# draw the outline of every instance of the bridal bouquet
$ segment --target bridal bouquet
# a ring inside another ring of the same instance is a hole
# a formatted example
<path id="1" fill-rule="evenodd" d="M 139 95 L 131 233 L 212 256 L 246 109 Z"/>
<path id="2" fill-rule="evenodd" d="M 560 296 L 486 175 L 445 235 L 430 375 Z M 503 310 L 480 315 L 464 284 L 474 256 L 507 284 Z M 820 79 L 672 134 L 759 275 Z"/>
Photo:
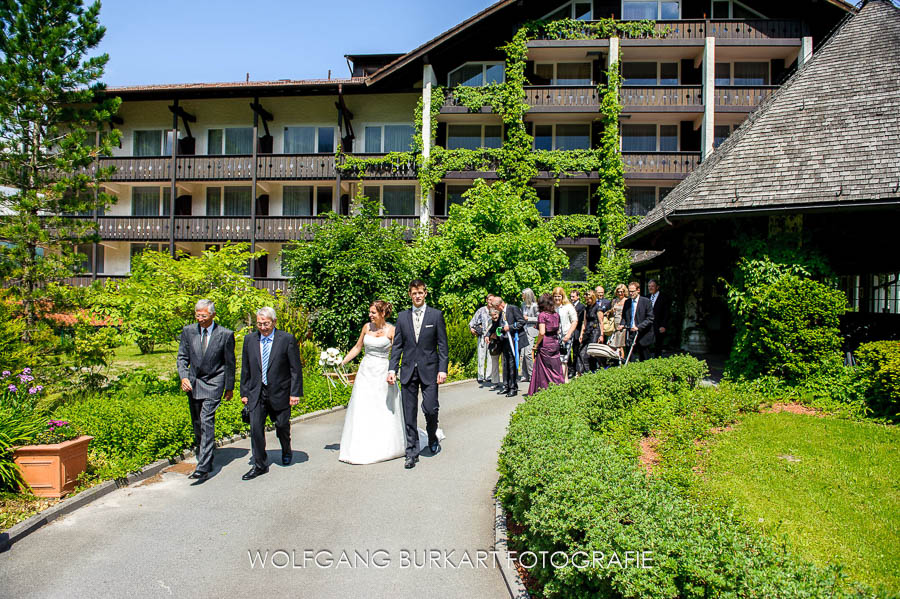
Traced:
<path id="1" fill-rule="evenodd" d="M 320 366 L 324 368 L 329 367 L 333 369 L 333 373 L 326 370 L 325 373 L 330 383 L 333 384 L 332 378 L 337 378 L 344 386 L 349 386 L 349 380 L 342 364 L 343 356 L 336 348 L 330 348 L 321 352 L 319 362 Z"/>

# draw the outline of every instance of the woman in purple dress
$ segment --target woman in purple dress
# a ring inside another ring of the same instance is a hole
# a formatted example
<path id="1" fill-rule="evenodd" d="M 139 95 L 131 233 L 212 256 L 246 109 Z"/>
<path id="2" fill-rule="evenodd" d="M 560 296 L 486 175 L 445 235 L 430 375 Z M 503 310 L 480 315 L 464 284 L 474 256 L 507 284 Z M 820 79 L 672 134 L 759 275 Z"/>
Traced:
<path id="1" fill-rule="evenodd" d="M 559 355 L 559 349 L 558 332 L 560 324 L 560 318 L 556 311 L 556 307 L 550 294 L 543 294 L 538 301 L 539 312 L 538 319 L 538 334 L 534 345 L 535 349 L 534 368 L 532 377 L 527 395 L 532 395 L 538 391 L 546 388 L 551 384 L 562 384 L 566 381 Z"/>

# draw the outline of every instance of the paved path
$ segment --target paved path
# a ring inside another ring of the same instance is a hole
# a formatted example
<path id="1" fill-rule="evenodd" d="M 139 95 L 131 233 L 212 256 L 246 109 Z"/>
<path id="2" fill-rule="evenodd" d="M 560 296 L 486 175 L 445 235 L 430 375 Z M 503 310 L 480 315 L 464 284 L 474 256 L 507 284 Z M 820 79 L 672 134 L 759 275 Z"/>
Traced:
<path id="1" fill-rule="evenodd" d="M 280 451 L 273 433 L 267 437 L 270 460 L 278 460 L 268 474 L 246 483 L 239 478 L 248 469 L 249 439 L 217 450 L 214 476 L 201 485 L 192 484 L 183 473 L 166 472 L 159 481 L 118 490 L 26 537 L 0 556 L 0 597 L 31 597 L 246 597 L 457 597 L 486 599 L 507 594 L 498 567 L 473 567 L 462 561 L 465 551 L 477 566 L 477 550 L 492 549 L 494 513 L 492 490 L 497 480 L 496 457 L 509 415 L 518 401 L 480 390 L 473 382 L 442 389 L 440 421 L 447 437 L 439 456 L 423 456 L 415 469 L 406 472 L 402 459 L 366 466 L 350 466 L 337 460 L 344 410 L 293 426 L 294 465 L 280 467 Z M 318 557 L 324 567 L 303 563 L 304 550 L 330 552 L 335 562 L 327 568 L 327 552 Z M 447 562 L 423 560 L 424 550 L 455 551 Z M 369 555 L 368 568 L 361 559 L 352 567 L 339 560 L 344 550 L 354 559 L 354 552 Z M 264 567 L 251 567 L 250 552 L 270 553 Z M 294 552 L 294 563 L 278 569 L 289 558 L 275 551 Z M 402 562 L 406 550 L 410 564 Z"/>

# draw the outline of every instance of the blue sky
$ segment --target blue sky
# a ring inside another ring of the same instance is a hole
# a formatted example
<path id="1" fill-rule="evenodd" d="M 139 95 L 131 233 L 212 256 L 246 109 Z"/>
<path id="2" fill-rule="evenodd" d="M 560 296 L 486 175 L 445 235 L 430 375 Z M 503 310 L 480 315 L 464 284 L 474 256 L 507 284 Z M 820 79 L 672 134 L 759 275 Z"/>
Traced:
<path id="1" fill-rule="evenodd" d="M 494 3 L 494 0 L 315 0 L 154 0 L 148 3 L 129 0 L 102 0 L 101 21 L 108 30 L 99 50 L 110 55 L 104 80 L 110 86 L 165 83 L 243 81 L 249 71 L 251 80 L 325 78 L 330 68 L 334 77 L 347 77 L 349 73 L 344 54 L 397 53 L 409 51 Z"/>

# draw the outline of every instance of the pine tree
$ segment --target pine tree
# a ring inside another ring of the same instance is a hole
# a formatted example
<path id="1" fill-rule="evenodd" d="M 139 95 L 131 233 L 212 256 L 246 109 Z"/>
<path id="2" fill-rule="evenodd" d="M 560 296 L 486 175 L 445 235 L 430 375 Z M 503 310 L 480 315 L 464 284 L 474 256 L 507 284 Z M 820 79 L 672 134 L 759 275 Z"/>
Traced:
<path id="1" fill-rule="evenodd" d="M 105 87 L 100 81 L 109 55 L 89 56 L 103 38 L 106 29 L 99 24 L 99 1 L 86 8 L 81 0 L 0 0 L 0 181 L 0 186 L 12 189 L 0 195 L 0 253 L 0 264 L 4 264 L 6 283 L 21 295 L 26 322 L 23 340 L 28 342 L 36 321 L 36 313 L 48 283 L 74 275 L 84 257 L 76 252 L 77 244 L 97 240 L 94 222 L 89 218 L 71 218 L 75 215 L 89 216 L 106 207 L 112 198 L 100 191 L 100 182 L 111 175 L 112 169 L 89 169 L 98 155 L 109 155 L 112 144 L 118 144 L 119 132 L 109 126 L 121 100 L 105 96 Z"/>

